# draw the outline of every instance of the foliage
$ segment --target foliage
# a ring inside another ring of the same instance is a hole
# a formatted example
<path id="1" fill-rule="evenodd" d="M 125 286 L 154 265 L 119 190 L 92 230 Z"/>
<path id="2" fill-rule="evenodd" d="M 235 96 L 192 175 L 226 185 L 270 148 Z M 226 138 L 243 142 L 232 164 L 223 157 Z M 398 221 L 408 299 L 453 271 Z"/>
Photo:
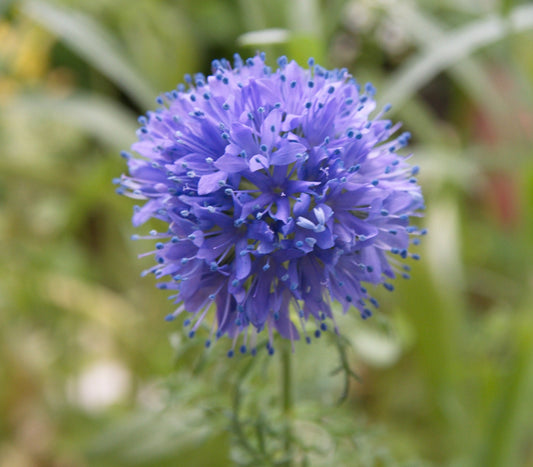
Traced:
<path id="1" fill-rule="evenodd" d="M 283 53 L 304 63 L 310 54 L 325 67 L 347 66 L 361 82 L 371 80 L 393 105 L 394 120 L 402 120 L 413 136 L 412 148 L 426 198 L 428 235 L 412 279 L 398 284 L 393 295 L 375 291 L 382 307 L 369 321 L 346 315 L 340 348 L 331 335 L 310 346 L 297 344 L 293 360 L 294 403 L 292 433 L 294 465 L 426 465 L 533 466 L 533 401 L 533 268 L 533 159 L 531 154 L 533 127 L 533 7 L 513 1 L 260 0 L 152 1 L 100 0 L 0 1 L 0 262 L 0 465 L 207 465 L 284 463 L 284 436 L 277 354 L 226 358 L 223 347 L 204 350 L 202 341 L 188 339 L 184 330 L 162 320 L 169 308 L 164 294 L 138 275 L 150 262 L 134 259 L 142 247 L 131 240 L 129 205 L 113 193 L 112 179 L 125 170 L 118 152 L 133 141 L 137 115 L 146 111 L 158 92 L 173 88 L 186 72 L 208 71 L 212 58 L 252 55 L 259 47 L 272 59 Z"/>

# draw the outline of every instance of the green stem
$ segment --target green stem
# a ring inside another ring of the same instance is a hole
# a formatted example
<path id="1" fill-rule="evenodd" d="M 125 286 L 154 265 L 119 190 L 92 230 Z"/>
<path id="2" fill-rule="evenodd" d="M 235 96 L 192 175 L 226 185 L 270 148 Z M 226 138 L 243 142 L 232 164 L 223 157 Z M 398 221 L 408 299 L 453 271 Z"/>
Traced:
<path id="1" fill-rule="evenodd" d="M 292 396 L 292 385 L 291 362 L 291 349 L 290 342 L 283 342 L 281 349 L 281 385 L 282 413 L 285 423 L 284 444 L 283 442 L 285 456 L 286 460 L 282 465 L 286 467 L 290 467 L 292 464 L 292 430 L 291 423 L 293 399 Z"/>

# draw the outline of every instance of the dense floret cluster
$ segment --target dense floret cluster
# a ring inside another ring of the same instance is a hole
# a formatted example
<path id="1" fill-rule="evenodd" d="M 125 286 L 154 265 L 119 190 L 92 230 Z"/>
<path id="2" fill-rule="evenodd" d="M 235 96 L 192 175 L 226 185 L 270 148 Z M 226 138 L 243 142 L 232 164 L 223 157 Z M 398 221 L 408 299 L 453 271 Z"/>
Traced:
<path id="1" fill-rule="evenodd" d="M 161 280 L 158 287 L 172 291 L 177 308 L 166 319 L 170 320 L 185 312 L 191 338 L 202 322 L 211 322 L 211 333 L 206 345 L 226 334 L 233 339 L 232 356 L 236 344 L 241 352 L 255 351 L 256 335 L 266 328 L 270 337 L 268 347 L 272 354 L 272 331 L 294 341 L 303 333 L 309 342 L 307 321 L 316 321 L 315 336 L 327 328 L 328 319 L 336 331 L 331 302 L 338 301 L 345 312 L 352 306 L 366 319 L 377 302 L 369 294 L 364 284 L 381 284 L 392 291 L 390 280 L 399 275 L 408 276 L 402 259 L 418 256 L 408 252 L 411 237 L 424 233 L 409 223 L 423 208 L 423 199 L 416 179 L 417 167 L 411 167 L 397 151 L 408 143 L 409 133 L 396 135 L 399 126 L 382 117 L 387 108 L 375 115 L 374 89 L 369 83 L 362 89 L 345 70 L 327 71 L 310 60 L 307 69 L 281 56 L 275 72 L 266 65 L 263 54 L 243 61 L 236 55 L 233 65 L 225 60 L 213 62 L 213 75 L 186 76 L 187 83 L 157 99 L 161 107 L 141 118 L 138 140 L 131 149 L 141 157 L 126 154 L 130 174 L 117 180 L 119 192 L 147 202 L 134 210 L 133 222 L 136 227 L 153 217 L 163 222 L 166 227 L 143 238 L 156 239 L 154 255 L 157 264 L 147 271 Z"/>

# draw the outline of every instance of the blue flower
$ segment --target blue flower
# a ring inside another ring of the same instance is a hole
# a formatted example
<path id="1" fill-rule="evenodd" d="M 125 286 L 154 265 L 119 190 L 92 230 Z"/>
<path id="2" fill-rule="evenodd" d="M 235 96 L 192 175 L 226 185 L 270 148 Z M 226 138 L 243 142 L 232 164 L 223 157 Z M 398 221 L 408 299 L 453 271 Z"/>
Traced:
<path id="1" fill-rule="evenodd" d="M 226 60 L 213 61 L 213 75 L 186 76 L 186 84 L 158 98 L 159 108 L 139 119 L 138 141 L 131 147 L 141 158 L 122 153 L 128 160 L 129 176 L 122 175 L 118 192 L 147 202 L 134 210 L 133 223 L 137 227 L 151 218 L 159 219 L 164 227 L 144 238 L 156 239 L 155 250 L 145 254 L 154 256 L 157 264 L 147 271 L 160 279 L 159 288 L 170 290 L 177 307 L 167 320 L 186 313 L 191 338 L 202 322 L 211 321 L 211 334 L 205 345 L 225 334 L 233 339 L 232 356 L 237 343 L 241 352 L 255 351 L 257 335 L 266 328 L 269 336 L 268 352 L 273 353 L 272 341 L 274 330 L 286 339 L 297 340 L 302 333 L 309 342 L 307 321 L 316 323 L 315 337 L 328 328 L 328 321 L 337 332 L 331 301 L 340 302 L 344 312 L 353 307 L 366 319 L 377 304 L 363 284 L 382 284 L 391 291 L 393 287 L 389 280 L 401 275 L 407 278 L 408 265 L 402 265 L 402 259 L 419 257 L 408 252 L 411 236 L 425 233 L 410 225 L 410 218 L 423 209 L 423 199 L 416 179 L 417 167 L 411 167 L 397 151 L 408 143 L 409 132 L 394 137 L 400 126 L 382 117 L 387 108 L 371 117 L 375 109 L 374 88 L 368 83 L 363 90 L 345 70 L 328 71 L 310 61 L 307 69 L 281 56 L 278 70 L 271 71 L 262 54 L 244 61 L 236 55 L 233 66 Z"/>

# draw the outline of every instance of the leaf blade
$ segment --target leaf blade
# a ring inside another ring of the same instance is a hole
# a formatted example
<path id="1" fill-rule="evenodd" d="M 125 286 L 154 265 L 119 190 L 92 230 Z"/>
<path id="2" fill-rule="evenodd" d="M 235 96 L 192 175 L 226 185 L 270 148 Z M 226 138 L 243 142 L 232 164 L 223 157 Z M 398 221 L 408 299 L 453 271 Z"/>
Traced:
<path id="1" fill-rule="evenodd" d="M 60 38 L 72 49 L 112 81 L 143 108 L 152 104 L 156 94 L 152 87 L 128 61 L 120 45 L 112 35 L 89 17 L 79 12 L 61 8 L 36 0 L 28 0 L 23 3 L 21 8 L 23 13 Z"/>

